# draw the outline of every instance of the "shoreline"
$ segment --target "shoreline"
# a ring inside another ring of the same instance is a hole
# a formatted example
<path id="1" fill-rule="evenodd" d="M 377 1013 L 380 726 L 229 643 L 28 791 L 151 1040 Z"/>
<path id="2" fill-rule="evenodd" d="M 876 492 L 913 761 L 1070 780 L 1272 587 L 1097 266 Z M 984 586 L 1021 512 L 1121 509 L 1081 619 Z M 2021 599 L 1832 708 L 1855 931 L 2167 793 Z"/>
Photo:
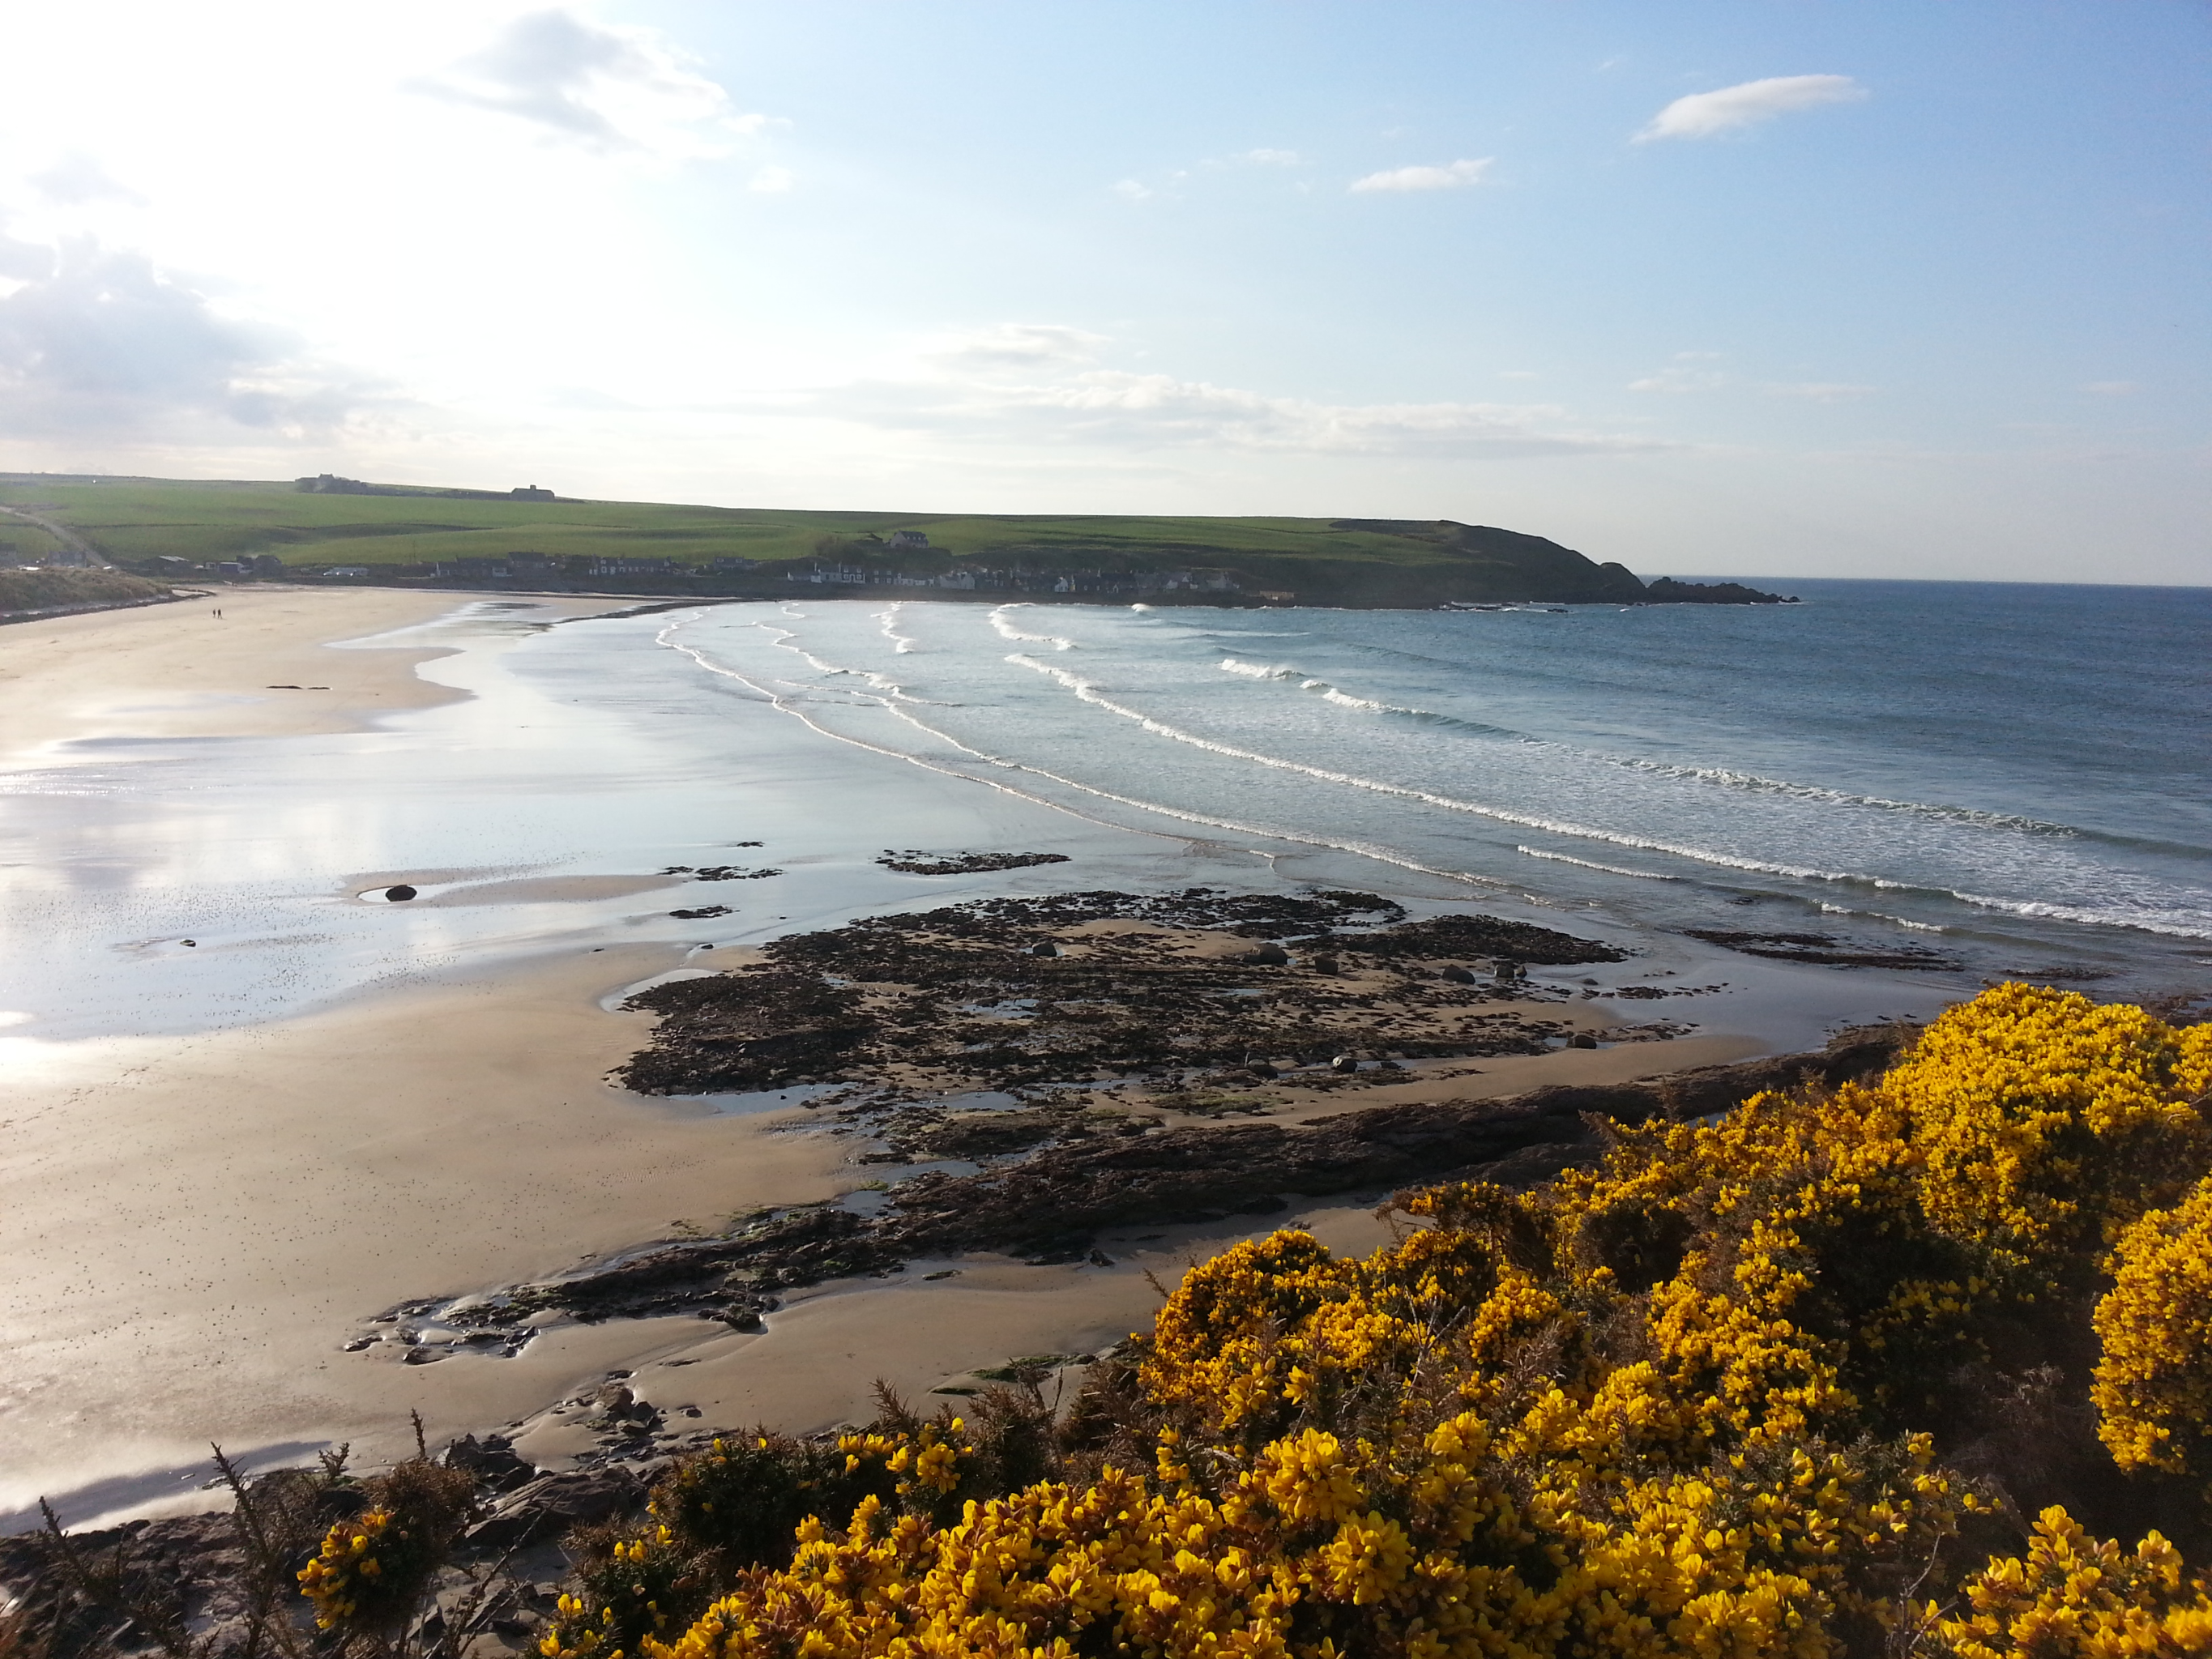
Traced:
<path id="1" fill-rule="evenodd" d="M 1351 1250 L 1381 1242 L 1380 1223 L 1337 1201 L 1300 1204 L 1251 1225 L 1176 1224 L 1109 1246 L 1115 1269 L 965 1255 L 921 1297 L 924 1273 L 795 1289 L 763 1336 L 688 1318 L 587 1323 L 555 1319 L 512 1359 L 465 1353 L 433 1366 L 343 1352 L 364 1322 L 411 1298 L 478 1296 L 651 1245 L 740 1210 L 833 1202 L 866 1188 L 877 1170 L 850 1161 L 857 1134 L 783 1133 L 805 1110 L 738 1115 L 690 1097 L 662 1101 L 610 1088 L 603 1074 L 645 1045 L 645 1016 L 608 1011 L 616 994 L 664 973 L 711 965 L 696 930 L 632 931 L 671 896 L 640 871 L 476 880 L 477 901 L 579 916 L 478 960 L 289 1014 L 183 1036 L 0 1042 L 23 1087 L 19 1143 L 7 1161 L 9 1258 L 24 1265 L 0 1317 L 24 1364 L 0 1395 L 9 1480 L 0 1510 L 17 1515 L 41 1486 L 102 1504 L 71 1524 L 198 1505 L 189 1481 L 206 1437 L 295 1462 L 316 1444 L 351 1438 L 368 1462 L 404 1450 L 410 1406 L 441 1438 L 501 1423 L 528 1427 L 551 1468 L 587 1455 L 556 1404 L 617 1370 L 638 1372 L 640 1397 L 724 1428 L 761 1419 L 811 1427 L 850 1415 L 878 1372 L 918 1391 L 1014 1355 L 1087 1348 L 1148 1316 L 1146 1272 L 1306 1217 Z M 43 667 L 11 659 L 4 737 L 11 751 L 131 730 L 237 738 L 377 729 L 389 711 L 467 705 L 470 691 L 416 676 L 451 647 L 331 652 L 309 638 L 382 633 L 450 612 L 452 595 L 416 593 L 406 606 L 309 604 L 321 596 L 264 595 L 268 626 L 223 672 L 330 684 L 327 700 L 227 704 L 195 697 L 201 631 L 152 629 L 143 614 L 84 617 Z M 1074 878 L 1111 887 L 1232 878 L 1246 891 L 1292 891 L 1264 851 L 1109 828 L 941 778 L 922 785 L 904 762 L 821 744 L 776 715 L 747 763 L 789 797 L 793 825 L 837 808 L 836 791 L 897 786 L 902 839 L 942 846 L 1069 848 L 1077 865 L 921 878 L 786 860 L 776 926 L 751 910 L 722 949 L 927 904 L 1060 890 Z M 1724 974 L 1731 990 L 1695 1004 L 1701 1032 L 1625 1048 L 1501 1055 L 1476 1079 L 1407 1077 L 1276 1116 L 1289 1124 L 1446 1094 L 1495 1096 L 1816 1045 L 1823 1029 L 1948 1000 L 1933 987 L 1893 975 L 1750 962 L 1688 939 L 1650 939 L 1638 971 L 1664 981 Z M 41 696 L 38 720 L 16 707 L 40 680 L 77 696 Z M 590 901 L 633 910 L 559 911 Z M 702 896 L 751 897 L 747 884 Z"/>

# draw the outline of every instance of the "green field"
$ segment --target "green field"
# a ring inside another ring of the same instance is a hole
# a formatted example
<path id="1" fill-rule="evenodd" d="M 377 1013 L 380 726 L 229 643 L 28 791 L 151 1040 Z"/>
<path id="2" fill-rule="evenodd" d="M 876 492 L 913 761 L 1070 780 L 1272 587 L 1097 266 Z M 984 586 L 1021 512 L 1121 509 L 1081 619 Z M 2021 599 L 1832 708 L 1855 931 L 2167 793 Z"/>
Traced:
<path id="1" fill-rule="evenodd" d="M 201 564 L 273 556 L 295 575 L 359 565 L 390 579 L 428 579 L 436 564 L 529 554 L 549 559 L 666 559 L 684 568 L 629 586 L 675 592 L 743 591 L 823 562 L 924 574 L 962 568 L 1041 573 L 1225 571 L 1243 593 L 1288 592 L 1311 602 L 1431 605 L 1443 599 L 1634 599 L 1642 591 L 1633 576 L 1533 536 L 1442 523 L 1250 518 L 945 514 L 758 509 L 587 501 L 525 501 L 424 489 L 371 495 L 305 493 L 289 483 L 112 479 L 67 481 L 15 475 L 0 481 L 0 502 L 30 507 L 76 531 L 116 563 L 145 570 L 163 557 Z M 752 560 L 770 568 L 741 575 L 703 571 L 709 560 Z M 882 539 L 902 529 L 927 535 L 928 549 L 890 550 Z"/>

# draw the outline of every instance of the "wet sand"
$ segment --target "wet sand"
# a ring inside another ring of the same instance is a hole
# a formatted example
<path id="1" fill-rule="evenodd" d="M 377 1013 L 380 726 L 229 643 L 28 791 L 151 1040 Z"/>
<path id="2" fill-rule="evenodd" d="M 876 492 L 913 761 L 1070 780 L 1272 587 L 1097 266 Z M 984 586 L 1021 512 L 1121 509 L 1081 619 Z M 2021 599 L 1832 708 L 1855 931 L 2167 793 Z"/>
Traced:
<path id="1" fill-rule="evenodd" d="M 600 997 L 672 963 L 665 948 L 589 951 L 481 980 L 422 986 L 309 1018 L 185 1038 L 112 1039 L 0 1054 L 9 1081 L 9 1151 L 0 1164 L 0 1257 L 10 1264 L 0 1304 L 9 1363 L 0 1375 L 0 1510 L 144 1468 L 197 1462 L 211 1438 L 235 1450 L 351 1439 L 371 1458 L 398 1449 L 411 1407 L 441 1436 L 514 1416 L 560 1394 L 570 1368 L 602 1368 L 637 1346 L 637 1334 L 613 1328 L 539 1340 L 516 1362 L 384 1365 L 339 1350 L 364 1319 L 404 1296 L 483 1289 L 664 1234 L 677 1218 L 714 1219 L 750 1201 L 817 1202 L 860 1182 L 833 1141 L 775 1133 L 775 1116 L 705 1116 L 615 1091 L 600 1079 L 642 1039 L 644 1018 L 603 1012 Z"/>
<path id="2" fill-rule="evenodd" d="M 415 665 L 445 653 L 331 651 L 327 643 L 428 621 L 453 609 L 455 595 L 375 589 L 309 592 L 254 588 L 224 591 L 204 601 L 64 617 L 13 626 L 0 655 L 0 755 L 12 755 L 58 740 L 112 736 L 271 736 L 360 729 L 384 712 L 454 702 L 459 694 L 415 677 Z"/>

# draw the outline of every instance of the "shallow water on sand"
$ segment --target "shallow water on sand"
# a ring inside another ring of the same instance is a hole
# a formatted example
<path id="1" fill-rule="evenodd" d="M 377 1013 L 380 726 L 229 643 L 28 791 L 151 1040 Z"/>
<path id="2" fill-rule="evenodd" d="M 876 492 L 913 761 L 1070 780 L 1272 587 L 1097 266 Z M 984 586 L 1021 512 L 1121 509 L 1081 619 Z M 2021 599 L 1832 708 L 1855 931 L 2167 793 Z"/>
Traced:
<path id="1" fill-rule="evenodd" d="M 1183 841 L 1131 834 L 830 742 L 654 641 L 665 617 L 590 619 L 550 628 L 511 605 L 477 604 L 451 620 L 380 636 L 363 647 L 457 648 L 417 672 L 473 694 L 470 700 L 386 718 L 374 731 L 321 736 L 74 743 L 0 776 L 0 1041 L 193 1031 L 273 1018 L 399 977 L 553 949 L 666 942 L 723 949 L 881 908 L 950 902 L 980 893 L 1067 884 L 1061 866 L 993 876 L 914 878 L 875 865 L 885 844 L 1079 853 L 1088 884 L 1200 879 Z M 738 871 L 726 881 L 661 873 L 675 866 Z M 403 881 L 419 890 L 412 902 L 384 902 L 384 888 Z M 1265 872 L 1262 860 L 1237 853 L 1231 873 Z M 730 914 L 686 919 L 671 912 L 713 907 Z"/>

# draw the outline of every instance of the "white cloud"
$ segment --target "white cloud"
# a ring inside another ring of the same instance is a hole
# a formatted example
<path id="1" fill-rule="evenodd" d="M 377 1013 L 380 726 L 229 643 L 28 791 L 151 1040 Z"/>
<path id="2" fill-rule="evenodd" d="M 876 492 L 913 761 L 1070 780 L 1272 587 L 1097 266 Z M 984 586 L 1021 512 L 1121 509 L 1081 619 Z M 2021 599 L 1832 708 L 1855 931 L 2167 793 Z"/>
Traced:
<path id="1" fill-rule="evenodd" d="M 64 153 L 44 171 L 28 175 L 27 181 L 49 202 L 66 206 L 76 206 L 103 198 L 143 205 L 145 198 L 114 179 L 98 160 L 84 151 L 74 150 Z"/>
<path id="2" fill-rule="evenodd" d="M 849 386 L 816 399 L 816 412 L 902 431 L 951 431 L 964 436 L 1136 450 L 1197 447 L 1352 456 L 1491 459 L 1644 452 L 1673 447 L 1648 439 L 1576 429 L 1557 407 L 1458 403 L 1334 404 L 1152 374 L 1099 369 L 1048 382 L 1020 384 L 880 382 Z"/>
<path id="3" fill-rule="evenodd" d="M 1075 363 L 1093 362 L 1098 348 L 1109 343 L 1107 337 L 1065 325 L 1005 323 L 988 328 L 941 336 L 926 344 L 923 356 L 950 366 L 965 365 L 978 368 L 1012 366 L 1031 368 L 1049 363 Z"/>
<path id="4" fill-rule="evenodd" d="M 785 193 L 793 189 L 794 177 L 790 169 L 778 166 L 764 166 L 756 171 L 748 183 L 748 189 L 757 193 Z"/>
<path id="5" fill-rule="evenodd" d="M 1680 394 L 1717 390 L 1727 382 L 1725 375 L 1716 370 L 1692 366 L 1717 361 L 1722 354 L 1708 351 L 1694 350 L 1674 353 L 1670 366 L 1656 374 L 1628 382 L 1627 389 L 1637 392 Z"/>
<path id="6" fill-rule="evenodd" d="M 1257 148 L 1243 153 L 1240 160 L 1260 165 L 1290 166 L 1298 165 L 1300 159 L 1298 154 L 1292 150 L 1266 148 Z"/>
<path id="7" fill-rule="evenodd" d="M 521 119 L 556 136 L 605 151 L 644 151 L 669 158 L 711 159 L 729 154 L 731 137 L 755 134 L 772 123 L 767 115 L 738 113 L 723 88 L 696 71 L 686 57 L 651 29 L 602 27 L 562 9 L 546 9 L 516 17 L 485 47 L 410 85 L 414 91 Z"/>
<path id="8" fill-rule="evenodd" d="M 1663 108 L 1635 139 L 1638 143 L 1668 138 L 1699 138 L 1744 128 L 1786 112 L 1827 105 L 1863 100 L 1870 94 L 1850 76 L 1812 75 L 1764 78 L 1678 99 Z"/>
<path id="9" fill-rule="evenodd" d="M 1825 403 L 1848 401 L 1872 395 L 1879 389 L 1873 386 L 1856 383 L 1816 382 L 1769 383 L 1763 389 L 1770 395 Z"/>
<path id="10" fill-rule="evenodd" d="M 1460 159 L 1445 165 L 1417 165 L 1375 173 L 1355 180 L 1348 188 L 1354 192 L 1413 191 L 1456 188 L 1479 184 L 1494 164 L 1494 157 L 1474 160 Z"/>
<path id="11" fill-rule="evenodd" d="M 43 271 L 24 259 L 13 266 L 30 276 L 0 300 L 0 433 L 39 438 L 82 434 L 106 440 L 137 434 L 192 431 L 204 441 L 227 435 L 211 422 L 289 436 L 330 430 L 376 397 L 353 379 L 303 359 L 297 341 L 281 331 L 219 313 L 201 293 L 162 274 L 143 254 L 109 249 L 86 237 L 46 250 Z M 18 252 L 35 246 L 15 241 L 5 245 Z"/>
<path id="12" fill-rule="evenodd" d="M 1113 192 L 1125 200 L 1133 203 L 1140 203 L 1151 198 L 1155 192 L 1134 179 L 1122 179 L 1110 187 Z"/>

